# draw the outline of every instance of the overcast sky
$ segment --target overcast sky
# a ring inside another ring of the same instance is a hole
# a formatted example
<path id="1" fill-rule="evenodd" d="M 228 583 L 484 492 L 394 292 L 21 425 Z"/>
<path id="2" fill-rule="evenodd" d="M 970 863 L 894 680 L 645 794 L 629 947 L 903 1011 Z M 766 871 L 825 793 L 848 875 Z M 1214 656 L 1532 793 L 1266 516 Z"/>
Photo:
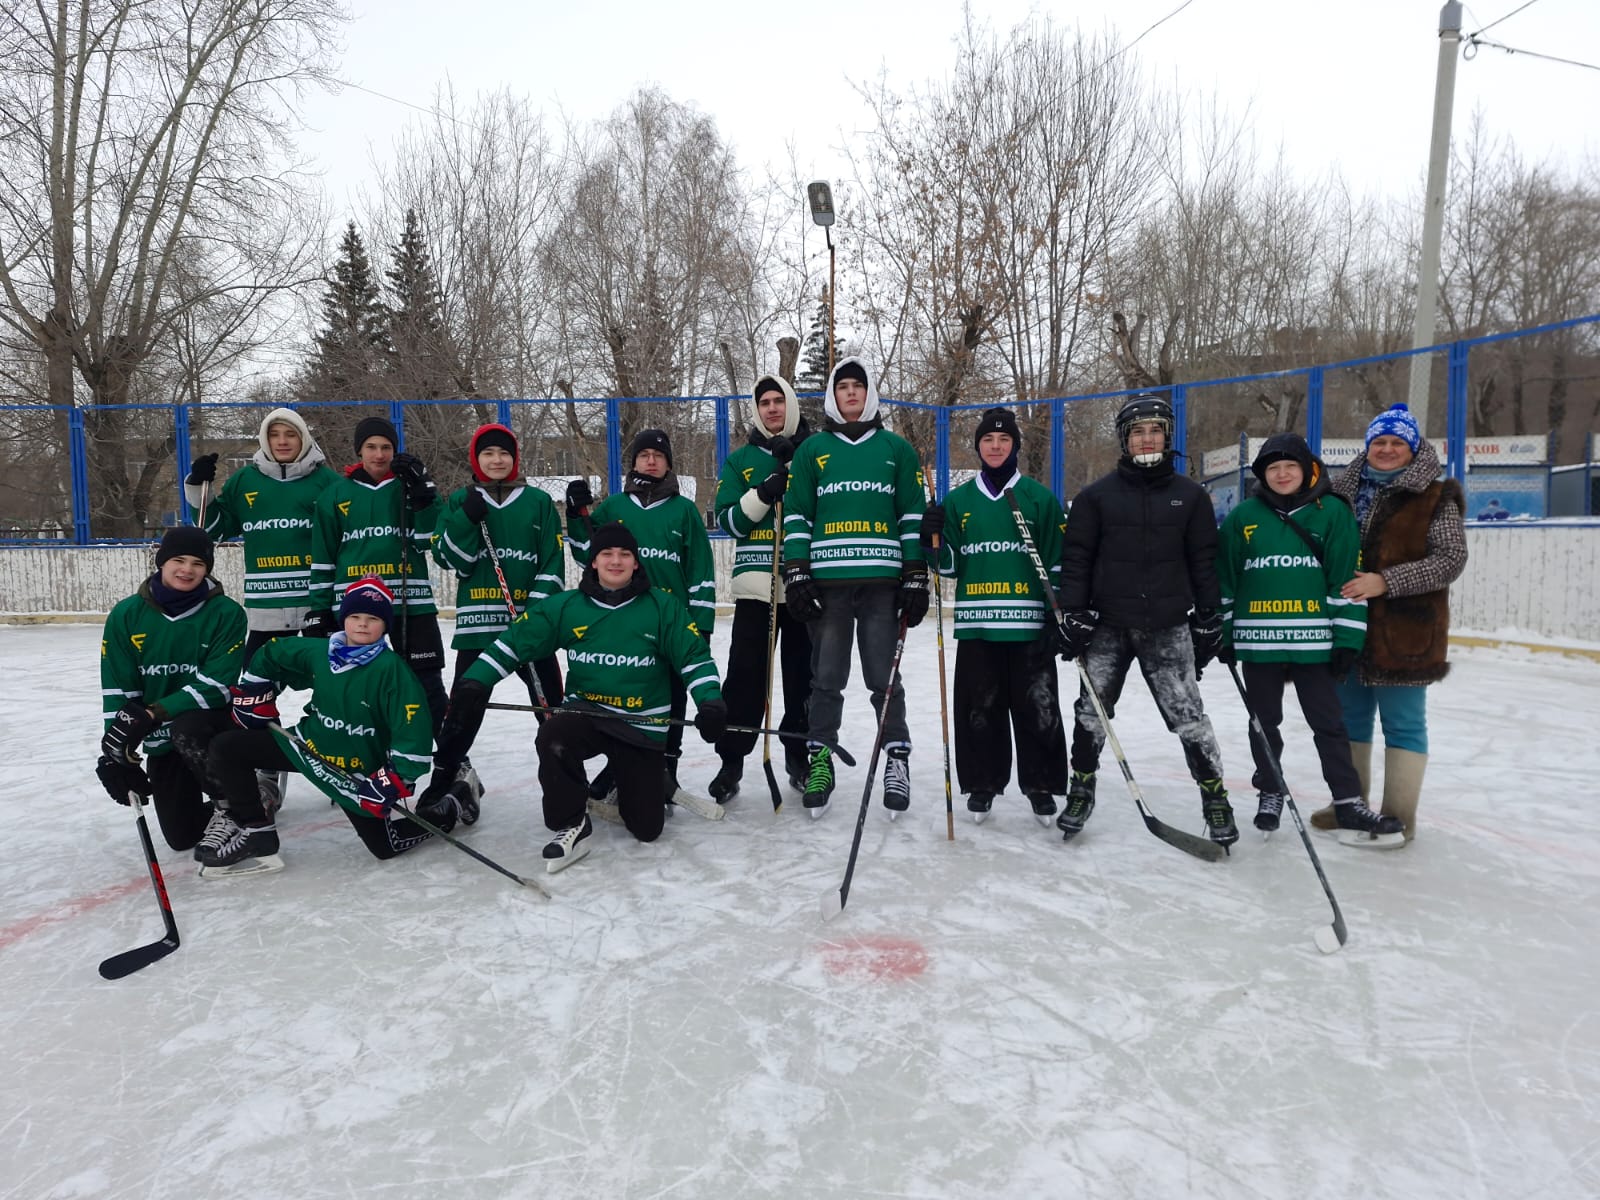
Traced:
<path id="1" fill-rule="evenodd" d="M 960 0 L 825 0 L 783 5 L 716 0 L 669 5 L 618 0 L 554 4 L 479 0 L 353 0 L 342 77 L 352 83 L 425 108 L 447 76 L 464 97 L 503 86 L 528 96 L 552 118 L 585 122 L 606 117 L 640 84 L 653 83 L 712 117 L 748 171 L 783 162 L 793 141 L 801 176 L 844 181 L 849 172 L 841 149 L 873 123 L 853 84 L 885 71 L 897 91 L 949 75 L 963 18 Z M 1144 33 L 1135 53 L 1156 81 L 1202 94 L 1217 92 L 1235 112 L 1247 112 L 1264 157 L 1282 144 L 1297 171 L 1314 178 L 1336 164 L 1357 189 L 1402 193 L 1421 180 L 1426 160 L 1437 58 L 1439 2 L 1424 0 L 1064 0 L 1058 3 L 992 0 L 973 8 L 999 34 L 1033 15 L 1092 33 L 1114 27 L 1125 43 Z M 1494 131 L 1513 137 L 1528 156 L 1561 155 L 1571 166 L 1600 144 L 1593 117 L 1600 106 L 1600 72 L 1486 48 L 1458 65 L 1454 123 L 1458 136 L 1481 107 Z M 398 133 L 421 113 L 348 87 L 339 95 L 310 97 L 305 150 L 324 173 L 337 220 L 359 209 L 358 190 L 371 182 L 373 160 L 388 161 Z M 1481 36 L 1521 50 L 1600 64 L 1600 0 L 1538 0 L 1503 21 L 1525 0 L 1476 0 L 1467 6 L 1464 33 L 1497 23 Z"/>

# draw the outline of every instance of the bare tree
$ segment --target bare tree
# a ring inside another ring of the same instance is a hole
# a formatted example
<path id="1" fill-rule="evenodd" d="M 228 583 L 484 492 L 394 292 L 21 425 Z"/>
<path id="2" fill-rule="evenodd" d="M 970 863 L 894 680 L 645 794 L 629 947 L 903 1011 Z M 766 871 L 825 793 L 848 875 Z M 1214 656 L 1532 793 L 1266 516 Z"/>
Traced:
<path id="1" fill-rule="evenodd" d="M 0 14 L 0 114 L 0 284 L 7 302 L 0 319 L 31 342 L 45 359 L 49 398 L 57 404 L 121 405 L 130 400 L 137 376 L 195 308 L 257 310 L 307 278 L 310 246 L 300 178 L 281 164 L 294 90 L 329 78 L 329 49 L 342 14 L 333 0 L 59 0 L 6 6 Z M 172 432 L 150 427 L 124 410 L 96 408 L 88 414 L 97 534 L 135 534 L 146 521 L 159 468 L 173 455 Z M 249 322 L 236 315 L 219 323 L 235 339 Z"/>

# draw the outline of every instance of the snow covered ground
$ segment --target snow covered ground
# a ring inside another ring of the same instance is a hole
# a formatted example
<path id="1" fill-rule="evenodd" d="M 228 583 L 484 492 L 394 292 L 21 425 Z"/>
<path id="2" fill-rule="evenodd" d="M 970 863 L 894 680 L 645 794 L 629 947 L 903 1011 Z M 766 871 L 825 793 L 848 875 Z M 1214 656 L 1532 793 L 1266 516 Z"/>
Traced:
<path id="1" fill-rule="evenodd" d="M 679 814 L 651 847 L 601 825 L 594 853 L 535 899 L 443 843 L 383 864 L 369 858 L 341 816 L 296 783 L 280 818 L 287 870 L 247 881 L 202 883 L 187 855 L 161 851 L 183 947 L 118 983 L 99 979 L 99 960 L 160 936 L 160 918 L 127 810 L 110 803 L 91 775 L 98 733 L 97 627 L 1 627 L 0 751 L 8 764 L 0 870 L 0 1133 L 4 1200 L 80 1197 L 1241 1197 L 1574 1198 L 1600 1195 L 1600 762 L 1594 722 L 1600 663 L 1497 649 L 1467 649 L 1429 699 L 1434 752 L 1415 845 L 1384 854 L 1315 841 L 1352 930 L 1344 952 L 1324 958 L 1311 935 L 1331 914 L 1292 829 L 1265 843 L 1250 829 L 1229 862 L 1204 865 L 1148 835 L 1108 759 L 1093 823 L 1071 846 L 1037 824 L 1014 792 L 977 828 L 957 803 L 956 840 L 947 841 L 932 623 L 914 634 L 906 665 L 916 743 L 912 813 L 891 825 L 874 798 L 848 909 L 825 926 L 817 900 L 840 883 L 871 745 L 869 710 L 857 678 L 845 738 L 862 765 L 843 774 L 833 813 L 812 823 L 795 800 L 773 818 L 756 754 L 725 823 Z M 543 835 L 531 773 L 531 716 L 492 712 L 474 757 L 490 790 L 471 844 L 519 872 L 534 872 Z M 1153 810 L 1196 831 L 1199 807 L 1177 748 L 1135 680 L 1117 727 Z M 1203 682 L 1244 825 L 1251 810 L 1245 718 L 1225 671 Z M 1322 798 L 1308 735 L 1291 723 L 1287 772 L 1306 813 Z M 691 732 L 685 781 L 704 785 L 715 763 Z"/>

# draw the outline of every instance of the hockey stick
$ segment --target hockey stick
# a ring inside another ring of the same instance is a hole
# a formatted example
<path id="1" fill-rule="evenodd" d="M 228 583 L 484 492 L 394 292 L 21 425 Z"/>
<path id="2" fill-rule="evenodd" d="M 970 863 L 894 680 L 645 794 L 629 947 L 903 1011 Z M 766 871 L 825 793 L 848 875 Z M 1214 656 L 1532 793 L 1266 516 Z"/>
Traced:
<path id="1" fill-rule="evenodd" d="M 204 532 L 205 522 L 205 515 L 209 494 L 210 480 L 202 481 L 196 524 Z"/>
<path id="2" fill-rule="evenodd" d="M 420 816 L 413 810 L 397 802 L 393 808 L 423 829 L 447 842 L 479 862 L 518 884 L 535 892 L 547 900 L 552 896 L 540 883 L 517 875 Z M 353 790 L 360 788 L 357 777 L 317 753 L 295 730 L 285 728 L 274 722 L 267 727 L 281 734 L 309 758 L 314 759 Z"/>
<path id="3" fill-rule="evenodd" d="M 1219 844 L 1172 827 L 1155 817 L 1146 804 L 1099 696 L 1080 658 L 1077 664 L 1082 685 L 1106 734 L 1129 791 L 1150 833 L 1171 845 L 1205 861 L 1220 861 L 1226 853 L 1225 848 Z M 1030 529 L 1011 488 L 1007 488 L 1005 493 L 1025 549 L 1032 561 L 1051 609 L 1052 619 L 1059 623 L 1061 619 L 1060 604 L 1039 554 Z"/>
<path id="4" fill-rule="evenodd" d="M 935 598 L 937 652 L 939 680 L 940 714 L 944 761 L 944 776 L 947 819 L 947 840 L 954 841 L 953 801 L 951 772 L 942 593 L 942 584 L 938 570 L 938 556 L 943 547 L 943 535 L 935 537 L 933 547 L 935 558 L 930 574 Z M 924 468 L 931 503 L 937 503 L 932 468 Z"/>
<path id="5" fill-rule="evenodd" d="M 907 619 L 902 615 L 899 621 L 897 640 L 892 660 L 876 735 L 844 877 L 838 889 L 825 892 L 820 898 L 820 909 L 823 921 L 828 921 L 838 916 L 846 905 L 869 807 L 871 791 L 881 754 L 892 694 L 905 644 L 907 631 Z"/>
<path id="6" fill-rule="evenodd" d="M 413 515 L 404 487 L 404 480 L 399 480 L 401 487 L 401 499 L 402 505 L 400 571 L 401 583 L 401 628 L 398 648 L 402 659 L 409 666 L 409 595 L 410 561 Z"/>
<path id="7" fill-rule="evenodd" d="M 533 712 L 542 711 L 548 714 L 571 713 L 603 719 L 615 720 L 637 725 L 674 725 L 694 728 L 694 720 L 666 717 L 630 717 L 595 708 L 561 706 L 545 707 L 490 701 L 485 708 L 493 710 Z M 728 725 L 726 731 L 769 735 L 788 740 L 809 741 L 828 748 L 832 755 L 849 766 L 856 766 L 856 760 L 841 746 L 833 742 L 819 739 L 804 731 L 785 731 L 777 728 Z"/>
<path id="8" fill-rule="evenodd" d="M 1262 747 L 1272 767 L 1276 788 L 1282 794 L 1333 913 L 1332 925 L 1319 927 L 1314 934 L 1315 945 L 1324 954 L 1335 953 L 1345 945 L 1348 935 L 1345 920 L 1285 779 L 1279 758 L 1272 750 L 1264 728 L 1248 696 L 1236 664 L 1230 661 L 1227 665 L 1248 715 L 1252 735 Z"/>
<path id="9" fill-rule="evenodd" d="M 129 790 L 129 805 L 133 810 L 148 869 L 162 913 L 166 935 L 157 941 L 117 954 L 102 961 L 99 966 L 99 975 L 108 980 L 120 979 L 166 956 L 179 947 L 180 939 L 161 870 L 154 849 L 143 810 L 144 798 L 135 790 Z"/>
<path id="10" fill-rule="evenodd" d="M 495 546 L 489 532 L 487 520 L 479 522 L 480 532 L 496 576 L 501 593 L 509 612 L 511 623 L 518 621 L 521 615 L 517 610 Z M 549 705 L 535 666 L 530 662 L 528 666 L 538 707 L 547 709 Z"/>
<path id="11" fill-rule="evenodd" d="M 772 712 L 774 667 L 780 583 L 780 564 L 782 533 L 782 502 L 781 497 L 772 508 L 773 530 L 772 570 L 769 591 L 769 612 L 766 671 L 766 694 L 763 725 L 770 728 Z M 763 734 L 763 768 L 768 784 L 774 814 L 781 810 L 782 797 L 772 764 L 771 734 Z"/>

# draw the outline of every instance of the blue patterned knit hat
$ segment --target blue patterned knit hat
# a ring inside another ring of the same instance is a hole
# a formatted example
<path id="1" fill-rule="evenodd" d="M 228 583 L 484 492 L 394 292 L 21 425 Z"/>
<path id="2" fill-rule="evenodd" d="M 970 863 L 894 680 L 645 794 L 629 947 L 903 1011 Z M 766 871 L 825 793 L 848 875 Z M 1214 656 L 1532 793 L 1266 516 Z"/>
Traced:
<path id="1" fill-rule="evenodd" d="M 1414 453 L 1423 439 L 1418 424 L 1405 403 L 1396 403 L 1373 419 L 1367 430 L 1365 440 L 1368 447 L 1375 438 L 1382 436 L 1393 436 L 1405 441 Z"/>

